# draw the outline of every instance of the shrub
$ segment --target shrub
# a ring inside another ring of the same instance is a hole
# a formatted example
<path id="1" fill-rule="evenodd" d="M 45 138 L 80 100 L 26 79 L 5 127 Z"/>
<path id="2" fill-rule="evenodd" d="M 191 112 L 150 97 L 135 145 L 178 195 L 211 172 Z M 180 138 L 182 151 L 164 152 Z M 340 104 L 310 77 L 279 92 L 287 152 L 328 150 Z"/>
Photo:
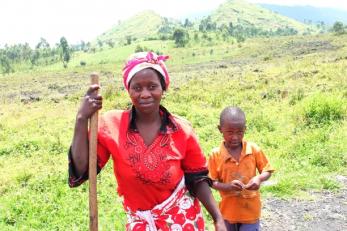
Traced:
<path id="1" fill-rule="evenodd" d="M 81 60 L 80 62 L 80 66 L 86 66 L 86 61 Z"/>
<path id="2" fill-rule="evenodd" d="M 324 94 L 318 95 L 311 97 L 303 103 L 302 113 L 302 117 L 305 125 L 311 127 L 319 127 L 323 125 L 329 124 L 333 122 L 338 121 L 343 119 L 345 115 L 345 106 L 342 99 L 338 97 L 334 96 L 330 96 Z"/>
<path id="3" fill-rule="evenodd" d="M 291 105 L 295 105 L 297 102 L 301 101 L 304 97 L 305 96 L 304 91 L 303 89 L 299 89 L 290 97 L 289 104 Z"/>
<path id="4" fill-rule="evenodd" d="M 106 99 L 112 99 L 115 95 L 116 89 L 114 85 L 107 85 L 105 89 L 104 88 L 103 97 Z"/>
<path id="5" fill-rule="evenodd" d="M 135 49 L 135 53 L 138 52 L 142 52 L 145 50 L 139 45 L 137 45 Z"/>
<path id="6" fill-rule="evenodd" d="M 248 124 L 247 126 L 250 130 L 255 131 L 253 130 L 260 132 L 268 131 L 271 132 L 275 130 L 275 126 L 270 118 L 261 113 L 262 114 L 257 114 L 255 115 L 250 113 L 248 117 L 249 117 L 247 124 Z"/>

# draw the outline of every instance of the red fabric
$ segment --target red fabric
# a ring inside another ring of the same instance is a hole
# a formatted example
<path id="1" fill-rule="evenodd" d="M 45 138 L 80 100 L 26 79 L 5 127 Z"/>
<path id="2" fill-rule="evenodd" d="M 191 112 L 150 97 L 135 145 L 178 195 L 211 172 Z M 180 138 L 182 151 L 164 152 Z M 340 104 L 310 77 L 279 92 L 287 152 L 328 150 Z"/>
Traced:
<path id="1" fill-rule="evenodd" d="M 133 211 L 142 210 L 148 210 L 159 204 L 169 197 L 182 177 L 185 172 L 198 172 L 203 170 L 207 170 L 206 160 L 198 143 L 195 135 L 190 125 L 183 120 L 172 116 L 169 118 L 179 127 L 175 131 L 168 129 L 166 133 L 159 133 L 154 142 L 148 147 L 144 144 L 143 140 L 139 133 L 129 130 L 129 115 L 130 111 L 111 111 L 106 113 L 101 117 L 99 122 L 98 143 L 98 167 L 103 168 L 110 156 L 112 156 L 115 175 L 118 183 L 118 194 L 124 197 L 124 205 L 128 207 Z"/>
<path id="2" fill-rule="evenodd" d="M 169 75 L 167 71 L 167 69 L 164 63 L 169 57 L 169 56 L 158 55 L 152 52 L 140 52 L 133 54 L 133 55 L 130 60 L 127 61 L 126 65 L 123 69 L 123 82 L 126 89 L 129 90 L 128 85 L 131 79 L 134 75 L 135 74 L 129 75 L 133 69 L 137 72 L 145 68 L 151 67 L 157 70 L 163 75 L 166 85 L 166 89 L 168 88 L 170 81 Z M 139 66 L 143 63 L 147 63 L 151 65 L 142 65 L 142 67 Z"/>
<path id="3" fill-rule="evenodd" d="M 197 198 L 193 198 L 188 192 L 184 184 L 184 180 L 182 180 L 170 197 L 160 204 L 155 206 L 152 210 L 133 212 L 126 208 L 128 220 L 126 227 L 126 231 L 132 231 L 136 230 L 141 231 L 154 231 L 159 230 L 163 231 L 178 230 L 191 230 L 204 231 L 204 223 L 200 205 Z"/>

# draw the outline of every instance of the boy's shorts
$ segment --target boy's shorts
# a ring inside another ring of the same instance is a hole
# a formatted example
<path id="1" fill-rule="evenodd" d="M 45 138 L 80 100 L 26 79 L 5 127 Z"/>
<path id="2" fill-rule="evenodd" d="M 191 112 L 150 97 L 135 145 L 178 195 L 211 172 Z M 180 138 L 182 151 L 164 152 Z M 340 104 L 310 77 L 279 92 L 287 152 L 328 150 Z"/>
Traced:
<path id="1" fill-rule="evenodd" d="M 259 231 L 260 229 L 260 225 L 259 220 L 255 223 L 250 224 L 238 223 L 229 223 L 229 222 L 225 220 L 225 224 L 228 231 Z"/>

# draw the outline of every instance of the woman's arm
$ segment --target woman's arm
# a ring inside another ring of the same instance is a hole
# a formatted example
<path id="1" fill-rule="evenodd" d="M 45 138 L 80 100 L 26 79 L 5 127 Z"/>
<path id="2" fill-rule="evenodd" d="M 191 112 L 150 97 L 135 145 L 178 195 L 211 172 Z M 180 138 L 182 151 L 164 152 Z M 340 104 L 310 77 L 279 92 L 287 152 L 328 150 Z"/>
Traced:
<path id="1" fill-rule="evenodd" d="M 99 85 L 91 85 L 86 94 L 82 102 L 79 110 L 77 114 L 74 132 L 71 149 L 72 155 L 72 160 L 76 172 L 77 178 L 81 176 L 87 172 L 88 168 L 88 149 L 89 151 L 88 142 L 88 120 L 91 116 L 91 115 L 102 107 L 102 97 L 95 92 L 99 89 Z"/>
<path id="2" fill-rule="evenodd" d="M 224 220 L 222 216 L 215 200 L 212 194 L 208 184 L 206 181 L 200 181 L 195 184 L 195 190 L 196 196 L 204 206 L 209 213 L 211 215 L 214 222 L 215 228 L 216 231 L 226 231 Z"/>

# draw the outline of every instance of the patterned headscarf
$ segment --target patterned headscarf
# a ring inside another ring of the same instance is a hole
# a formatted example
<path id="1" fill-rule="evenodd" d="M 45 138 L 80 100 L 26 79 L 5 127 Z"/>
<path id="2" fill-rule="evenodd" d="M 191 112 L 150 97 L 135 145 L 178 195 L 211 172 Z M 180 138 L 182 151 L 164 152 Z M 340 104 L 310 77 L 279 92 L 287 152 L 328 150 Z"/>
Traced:
<path id="1" fill-rule="evenodd" d="M 166 66 L 164 62 L 166 60 L 170 57 L 169 56 L 165 56 L 159 55 L 159 56 L 153 52 L 139 52 L 130 56 L 124 68 L 123 69 L 123 82 L 126 89 L 129 90 L 129 84 L 133 76 L 140 71 L 147 68 L 152 68 L 158 71 L 164 79 L 166 85 L 166 89 L 168 88 L 170 80 L 169 77 Z"/>

